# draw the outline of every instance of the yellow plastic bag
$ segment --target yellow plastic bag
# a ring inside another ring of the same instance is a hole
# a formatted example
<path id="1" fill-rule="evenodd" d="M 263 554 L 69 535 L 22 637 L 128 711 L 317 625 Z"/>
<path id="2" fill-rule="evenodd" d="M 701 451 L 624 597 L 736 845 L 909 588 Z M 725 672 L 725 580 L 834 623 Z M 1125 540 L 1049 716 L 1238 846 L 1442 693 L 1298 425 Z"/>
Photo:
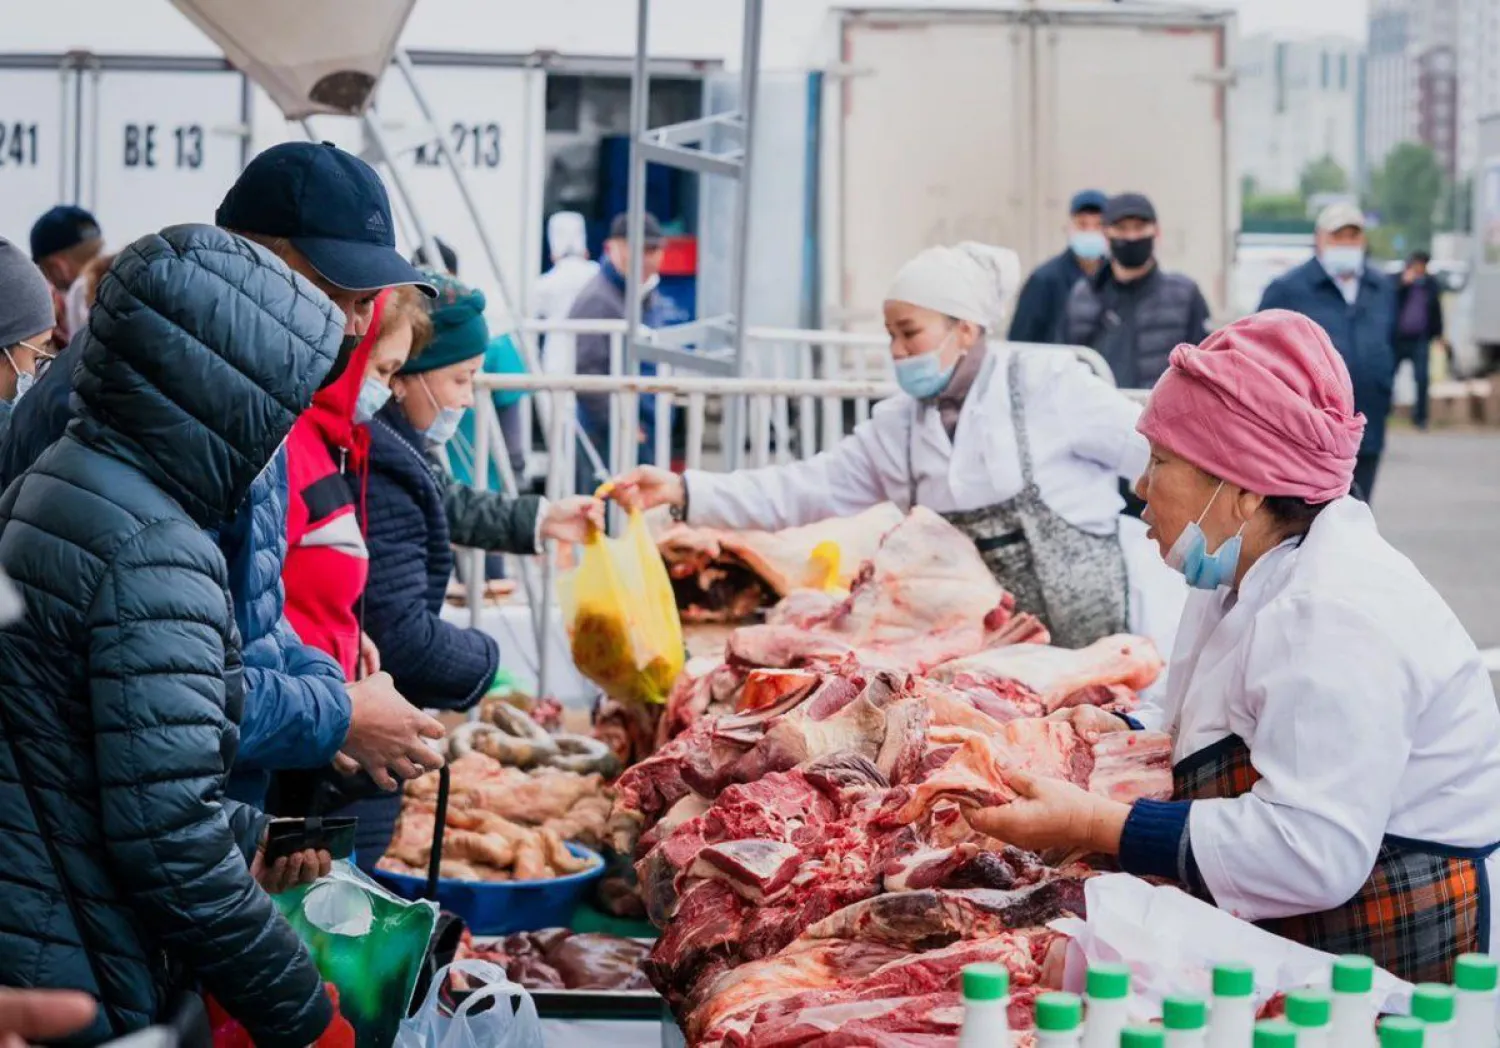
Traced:
<path id="1" fill-rule="evenodd" d="M 558 598 L 568 631 L 573 660 L 579 671 L 617 700 L 663 704 L 685 663 L 682 631 L 669 575 L 641 513 L 630 512 L 623 537 L 612 539 L 598 534 L 584 544 L 578 568 L 558 578 Z"/>

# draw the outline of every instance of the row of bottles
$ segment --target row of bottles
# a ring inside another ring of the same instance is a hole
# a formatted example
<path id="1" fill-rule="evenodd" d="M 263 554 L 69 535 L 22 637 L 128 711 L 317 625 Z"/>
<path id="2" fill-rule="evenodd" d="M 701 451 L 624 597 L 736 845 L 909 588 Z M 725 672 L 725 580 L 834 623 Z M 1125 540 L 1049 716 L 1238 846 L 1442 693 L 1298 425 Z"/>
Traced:
<path id="1" fill-rule="evenodd" d="M 1221 965 L 1212 970 L 1213 1003 L 1194 997 L 1169 997 L 1162 1002 L 1162 1026 L 1139 1027 L 1129 1025 L 1130 970 L 1124 965 L 1095 964 L 1087 972 L 1085 997 L 1059 992 L 1040 994 L 1035 1003 L 1037 1048 L 1500 1048 L 1496 1025 L 1497 986 L 1500 982 L 1500 967 L 1490 956 L 1474 954 L 1458 958 L 1454 985 L 1422 984 L 1413 993 L 1410 1017 L 1390 1017 L 1375 1025 L 1374 964 L 1368 957 L 1342 956 L 1333 967 L 1331 991 L 1303 990 L 1286 995 L 1284 1020 L 1255 1021 L 1254 970 L 1246 966 Z M 1009 975 L 1002 965 L 982 964 L 965 967 L 962 982 L 965 1010 L 959 1048 L 1009 1048 Z"/>

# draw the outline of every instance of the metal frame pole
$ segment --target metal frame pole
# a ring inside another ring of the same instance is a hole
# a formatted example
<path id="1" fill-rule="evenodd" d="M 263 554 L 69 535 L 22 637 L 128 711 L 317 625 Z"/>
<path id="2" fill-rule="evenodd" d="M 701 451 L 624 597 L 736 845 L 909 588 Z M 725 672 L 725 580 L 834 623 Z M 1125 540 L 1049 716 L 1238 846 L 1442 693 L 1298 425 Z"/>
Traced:
<path id="1" fill-rule="evenodd" d="M 646 187 L 646 164 L 641 142 L 648 129 L 649 93 L 648 29 L 650 0 L 638 0 L 636 46 L 633 62 L 630 113 L 631 132 L 627 214 L 627 233 L 629 256 L 626 277 L 626 335 L 622 357 L 623 373 L 631 376 L 638 372 L 636 345 L 640 333 L 642 305 L 640 291 L 642 266 Z"/>
<path id="2" fill-rule="evenodd" d="M 445 160 L 456 185 L 460 198 L 472 221 L 488 263 L 497 282 L 502 302 L 511 321 L 511 334 L 516 340 L 529 368 L 539 371 L 539 358 L 530 345 L 523 328 L 524 318 L 511 291 L 494 245 L 490 238 L 470 189 L 425 97 L 417 83 L 413 66 L 405 50 L 397 49 L 393 56 L 423 117 L 433 132 L 439 156 Z M 438 256 L 429 254 L 435 265 Z"/>

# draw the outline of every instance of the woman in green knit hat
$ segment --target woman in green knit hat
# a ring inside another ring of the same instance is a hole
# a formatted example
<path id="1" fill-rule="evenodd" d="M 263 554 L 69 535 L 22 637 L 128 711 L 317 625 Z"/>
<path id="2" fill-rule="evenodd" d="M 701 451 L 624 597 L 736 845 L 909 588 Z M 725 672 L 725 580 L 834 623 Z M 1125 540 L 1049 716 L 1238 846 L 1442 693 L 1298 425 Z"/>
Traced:
<path id="1" fill-rule="evenodd" d="M 439 294 L 428 303 L 433 329 L 431 341 L 398 372 L 391 382 L 392 398 L 372 419 L 365 530 L 370 562 L 364 601 L 364 629 L 380 652 L 381 668 L 391 674 L 400 692 L 418 707 L 463 710 L 484 696 L 500 666 L 501 654 L 492 636 L 441 620 L 440 613 L 454 563 L 452 545 L 525 555 L 542 552 L 545 539 L 579 543 L 604 520 L 600 501 L 581 496 L 552 503 L 535 496 L 512 497 L 455 485 L 439 458 L 464 412 L 474 404 L 474 375 L 480 370 L 489 341 L 483 294 L 448 277 L 432 277 Z M 400 798 L 382 798 L 360 804 L 361 840 L 368 841 L 366 822 L 393 827 Z M 362 845 L 360 865 L 371 866 L 380 856 Z"/>

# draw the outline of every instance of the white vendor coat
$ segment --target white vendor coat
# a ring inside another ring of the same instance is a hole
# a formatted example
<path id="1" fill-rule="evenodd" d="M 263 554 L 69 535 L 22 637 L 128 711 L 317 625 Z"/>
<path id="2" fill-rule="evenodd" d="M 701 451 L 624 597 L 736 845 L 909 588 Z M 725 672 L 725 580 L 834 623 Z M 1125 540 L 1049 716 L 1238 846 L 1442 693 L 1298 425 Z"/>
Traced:
<path id="1" fill-rule="evenodd" d="M 1241 798 L 1195 801 L 1188 832 L 1200 872 L 1219 907 L 1248 921 L 1317 912 L 1343 905 L 1368 879 L 1384 834 L 1468 848 L 1500 841 L 1500 719 L 1493 687 L 1475 645 L 1456 617 L 1416 568 L 1380 536 L 1367 505 L 1346 497 L 1324 509 L 1300 544 L 1293 540 L 1265 554 L 1246 574 L 1237 593 L 1196 591 L 1188 599 L 1167 682 L 1163 722 L 1173 734 L 1176 762 L 1233 733 L 1246 742 L 1261 780 Z M 1488 861 L 1491 885 L 1500 885 L 1495 856 Z M 1492 943 L 1499 943 L 1494 926 L 1500 907 L 1491 907 Z"/>
<path id="2" fill-rule="evenodd" d="M 938 512 L 980 509 L 1009 499 L 1021 492 L 1022 476 L 1009 398 L 1008 365 L 1012 348 L 994 344 L 963 405 L 952 441 L 936 409 L 925 409 L 911 396 L 901 393 L 877 404 L 869 419 L 833 448 L 809 460 L 729 474 L 688 471 L 689 519 L 693 524 L 741 529 L 779 530 L 837 516 L 851 516 L 887 500 L 907 510 L 914 502 Z M 1118 477 L 1134 482 L 1149 461 L 1149 444 L 1134 428 L 1141 409 L 1064 350 L 1025 350 L 1020 370 L 1035 480 L 1047 505 L 1073 525 L 1100 536 L 1119 531 L 1130 587 L 1127 611 L 1130 630 L 1152 639 L 1167 658 L 1187 592 L 1183 578 L 1165 565 L 1140 520 L 1122 516 Z"/>

